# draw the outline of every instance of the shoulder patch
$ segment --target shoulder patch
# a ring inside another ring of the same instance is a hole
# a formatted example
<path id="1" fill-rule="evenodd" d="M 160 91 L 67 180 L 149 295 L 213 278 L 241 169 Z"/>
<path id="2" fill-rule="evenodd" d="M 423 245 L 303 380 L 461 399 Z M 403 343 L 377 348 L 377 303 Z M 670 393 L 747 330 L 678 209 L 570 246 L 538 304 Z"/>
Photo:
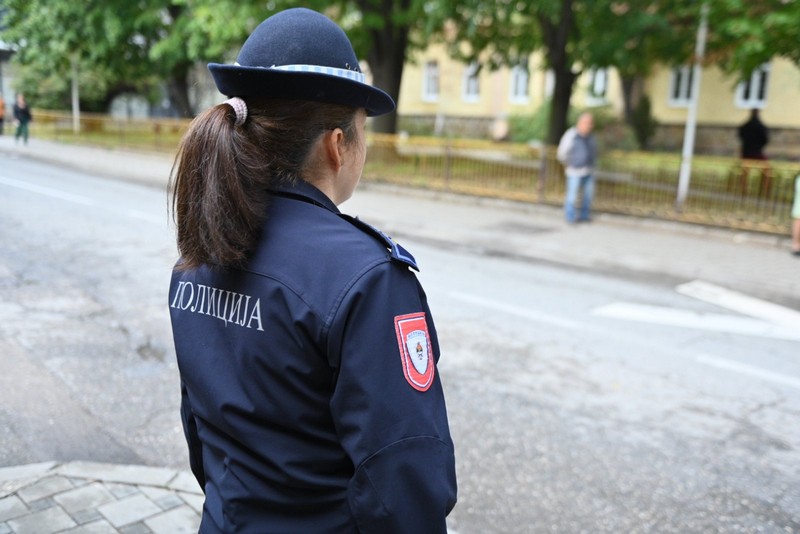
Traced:
<path id="1" fill-rule="evenodd" d="M 405 315 L 397 316 L 394 319 L 404 377 L 413 388 L 424 393 L 429 389 L 433 381 L 435 370 L 434 358 L 424 311 Z"/>
<path id="2" fill-rule="evenodd" d="M 362 221 L 355 217 L 340 213 L 340 217 L 346 220 L 366 233 L 376 238 L 386 246 L 390 253 L 392 259 L 405 264 L 419 272 L 419 268 L 412 254 L 404 248 L 393 241 L 390 237 L 380 230 L 369 224 Z"/>

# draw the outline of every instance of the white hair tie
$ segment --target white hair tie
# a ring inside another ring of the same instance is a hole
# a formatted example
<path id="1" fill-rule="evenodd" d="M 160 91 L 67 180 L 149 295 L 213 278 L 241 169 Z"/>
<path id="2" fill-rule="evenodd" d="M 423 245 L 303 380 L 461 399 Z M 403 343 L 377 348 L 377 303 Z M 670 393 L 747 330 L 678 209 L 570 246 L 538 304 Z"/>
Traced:
<path id="1" fill-rule="evenodd" d="M 248 112 L 247 106 L 244 100 L 239 97 L 232 97 L 223 103 L 231 106 L 235 112 L 236 118 L 235 122 L 235 126 L 243 125 L 247 118 Z"/>

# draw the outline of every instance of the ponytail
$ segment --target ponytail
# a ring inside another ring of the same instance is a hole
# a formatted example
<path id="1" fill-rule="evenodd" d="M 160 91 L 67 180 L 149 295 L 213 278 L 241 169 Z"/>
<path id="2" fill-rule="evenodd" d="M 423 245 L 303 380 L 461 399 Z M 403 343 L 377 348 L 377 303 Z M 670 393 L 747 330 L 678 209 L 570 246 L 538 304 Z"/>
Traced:
<path id="1" fill-rule="evenodd" d="M 237 124 L 237 116 L 233 106 L 225 103 L 212 107 L 194 119 L 180 144 L 170 178 L 173 217 L 177 228 L 177 244 L 182 260 L 178 268 L 184 270 L 192 269 L 204 264 L 214 267 L 229 268 L 242 267 L 259 238 L 261 226 L 266 215 L 270 184 L 275 181 L 294 182 L 301 179 L 313 144 L 325 130 L 340 127 L 348 141 L 356 140 L 355 109 L 342 106 L 298 101 L 247 99 L 248 115 L 243 123 Z"/>
<path id="2" fill-rule="evenodd" d="M 242 141 L 241 127 L 233 127 L 236 117 L 232 107 L 221 103 L 195 118 L 181 142 L 172 175 L 172 207 L 177 229 L 177 245 L 183 259 L 181 267 L 187 269 L 196 267 L 203 263 L 223 267 L 240 265 L 245 259 L 248 249 L 257 237 L 266 201 L 266 184 L 256 184 L 240 175 L 237 159 Z"/>

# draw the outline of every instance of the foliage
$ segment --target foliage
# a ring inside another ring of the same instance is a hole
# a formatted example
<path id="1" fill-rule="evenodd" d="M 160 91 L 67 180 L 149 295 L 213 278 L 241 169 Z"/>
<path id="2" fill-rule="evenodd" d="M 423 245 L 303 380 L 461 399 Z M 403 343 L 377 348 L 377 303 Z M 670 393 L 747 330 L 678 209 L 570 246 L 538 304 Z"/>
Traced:
<path id="1" fill-rule="evenodd" d="M 533 141 L 543 142 L 546 138 L 551 110 L 550 100 L 545 100 L 533 113 L 524 115 L 514 115 L 509 118 L 510 134 L 511 141 L 527 143 Z M 618 119 L 610 106 L 602 106 L 603 107 L 577 108 L 571 107 L 566 118 L 569 125 L 574 125 L 579 115 L 584 112 L 590 112 L 593 117 L 594 127 L 597 132 L 618 124 Z"/>
<path id="2" fill-rule="evenodd" d="M 709 23 L 708 60 L 721 66 L 726 72 L 736 74 L 741 79 L 749 77 L 752 71 L 776 56 L 781 56 L 790 60 L 800 67 L 800 2 L 793 0 L 718 0 L 710 3 Z"/>
<path id="3" fill-rule="evenodd" d="M 31 94 L 33 101 L 66 107 L 69 102 L 70 60 L 79 62 L 81 103 L 85 109 L 101 109 L 117 94 L 134 91 L 154 96 L 165 83 L 174 99 L 187 98 L 187 73 L 197 62 L 230 61 L 241 43 L 257 24 L 276 11 L 299 5 L 325 12 L 344 26 L 359 56 L 368 60 L 375 82 L 397 99 L 407 52 L 439 40 L 447 42 L 453 56 L 466 62 L 476 60 L 489 69 L 521 63 L 535 51 L 543 52 L 544 66 L 555 71 L 556 87 L 548 137 L 565 127 L 574 77 L 588 67 L 615 67 L 624 79 L 646 76 L 655 63 L 678 64 L 691 61 L 701 4 L 698 0 L 517 0 L 513 2 L 489 0 L 311 0 L 302 3 L 295 0 L 115 0 L 76 2 L 69 0 L 4 0 L 3 40 L 18 45 L 17 64 L 25 67 L 20 88 Z M 708 61 L 741 78 L 775 55 L 785 56 L 800 66 L 800 0 L 710 0 Z"/>
<path id="4" fill-rule="evenodd" d="M 120 36 L 118 24 L 110 23 L 106 16 L 113 10 L 106 4 L 88 11 L 79 3 L 42 0 L 5 0 L 6 12 L 2 23 L 7 26 L 2 39 L 17 45 L 18 51 L 14 58 L 16 64 L 24 66 L 17 89 L 29 94 L 34 105 L 50 104 L 66 108 L 69 104 L 72 60 L 77 61 L 78 71 L 82 74 L 80 88 L 84 95 L 87 109 L 99 107 L 108 93 L 121 88 L 124 79 L 125 89 L 142 90 L 154 80 L 149 73 L 142 70 L 136 60 L 139 50 L 133 48 L 123 51 L 117 50 L 116 43 Z M 79 19 L 82 24 L 74 24 Z"/>
<path id="5" fill-rule="evenodd" d="M 510 136 L 512 142 L 521 142 L 542 141 L 546 138 L 551 106 L 549 99 L 541 104 L 532 114 L 522 115 L 514 115 L 509 118 Z"/>

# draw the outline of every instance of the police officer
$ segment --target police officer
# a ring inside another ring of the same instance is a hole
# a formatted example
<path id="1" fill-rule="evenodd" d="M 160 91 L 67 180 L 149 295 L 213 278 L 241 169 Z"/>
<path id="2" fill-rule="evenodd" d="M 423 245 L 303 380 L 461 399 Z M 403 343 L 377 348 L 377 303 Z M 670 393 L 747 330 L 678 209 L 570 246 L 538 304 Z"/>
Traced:
<path id="1" fill-rule="evenodd" d="M 454 456 L 437 362 L 441 351 L 425 294 L 415 277 L 415 258 L 379 231 L 339 212 L 337 206 L 352 195 L 365 163 L 365 117 L 393 111 L 394 103 L 386 93 L 365 83 L 350 42 L 342 30 L 325 16 L 306 9 L 290 9 L 269 17 L 247 38 L 234 65 L 208 65 L 219 91 L 233 98 L 198 115 L 182 141 L 171 183 L 180 259 L 173 272 L 168 300 L 181 379 L 182 417 L 193 471 L 205 494 L 200 532 L 409 532 L 446 532 L 445 518 L 457 501 Z"/>

